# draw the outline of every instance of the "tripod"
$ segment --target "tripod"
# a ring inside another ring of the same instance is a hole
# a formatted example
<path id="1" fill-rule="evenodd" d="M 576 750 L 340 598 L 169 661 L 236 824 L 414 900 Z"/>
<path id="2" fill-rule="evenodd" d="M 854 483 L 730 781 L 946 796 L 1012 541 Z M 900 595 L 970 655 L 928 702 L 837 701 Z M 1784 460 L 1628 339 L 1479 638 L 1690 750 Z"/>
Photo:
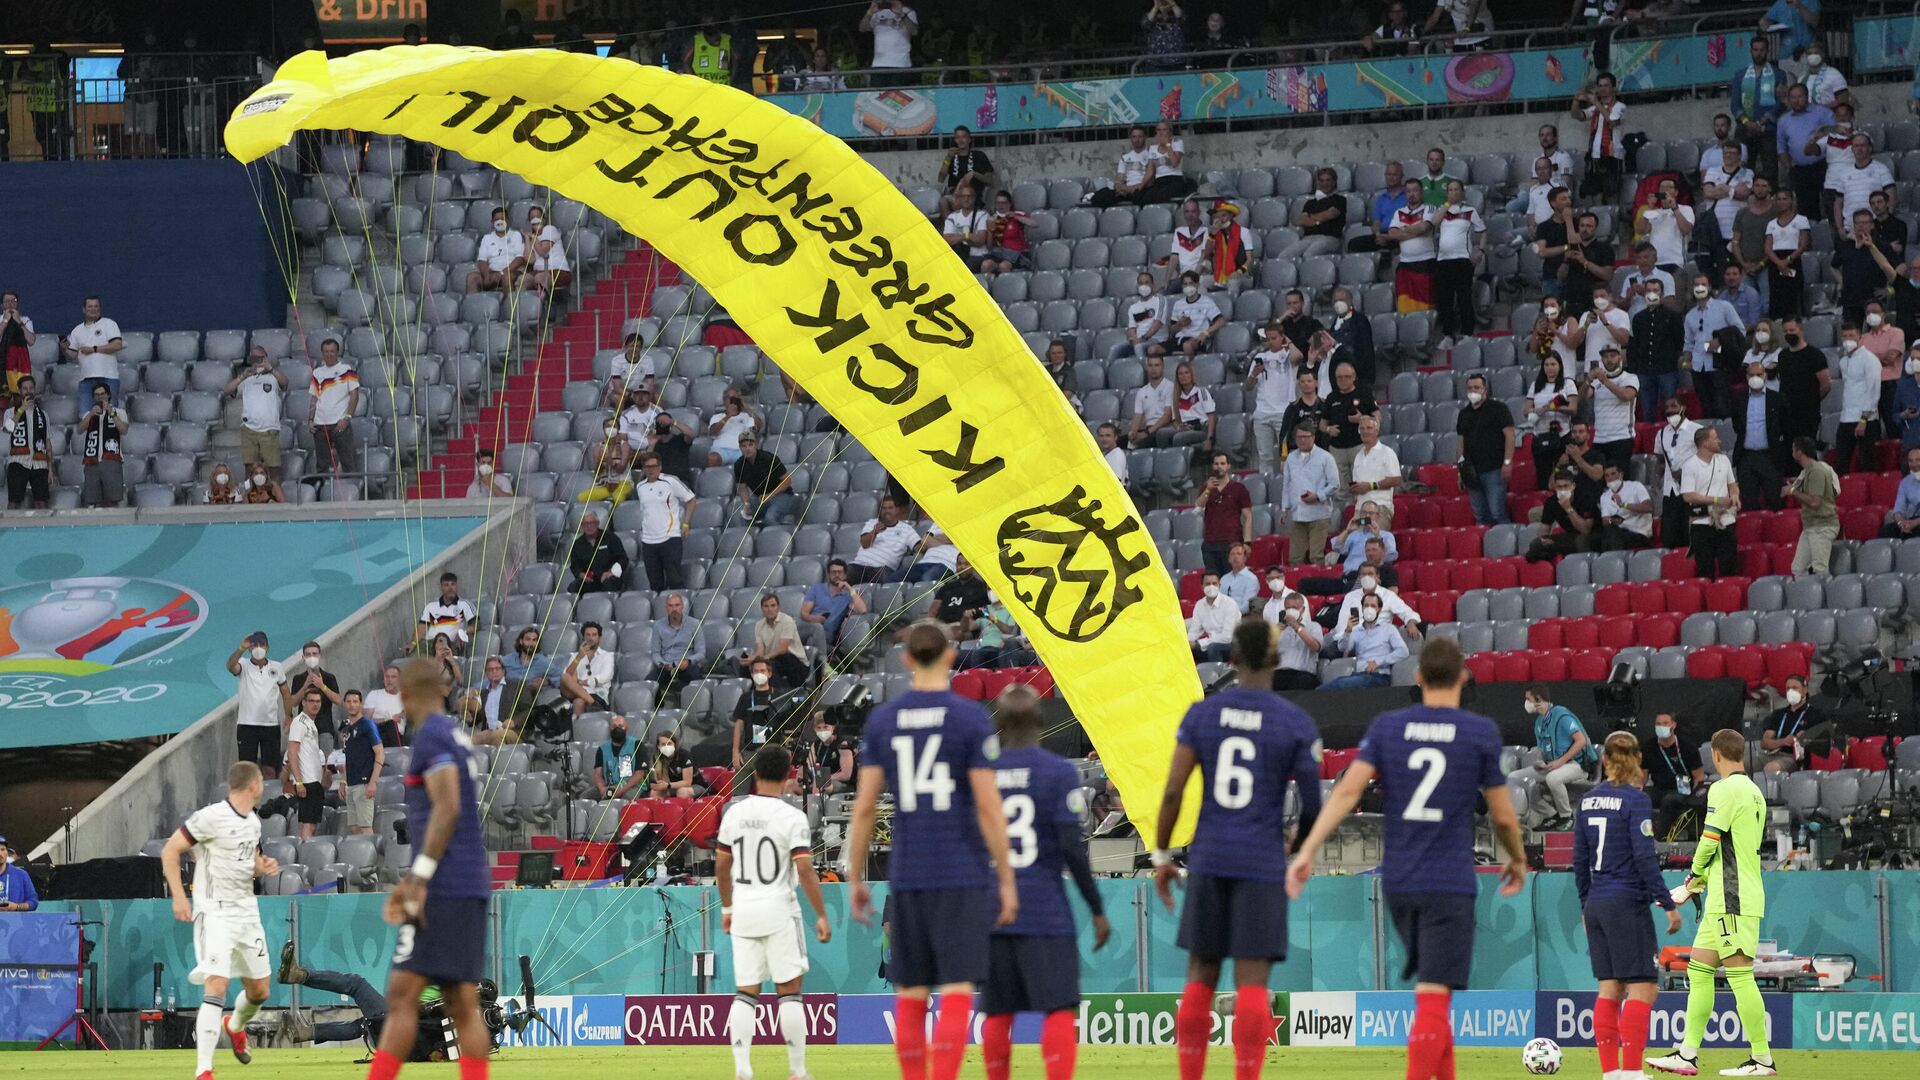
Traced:
<path id="1" fill-rule="evenodd" d="M 88 1049 L 89 1040 L 99 1050 L 109 1050 L 103 1038 L 87 1019 L 85 1007 L 86 961 L 89 945 L 81 930 L 77 946 L 75 1003 L 72 1015 L 35 1047 L 36 1051 L 44 1049 L 60 1039 L 63 1034 L 71 1030 L 76 1049 Z M 88 925 L 101 926 L 102 923 L 77 921 L 73 924 L 77 929 Z"/>

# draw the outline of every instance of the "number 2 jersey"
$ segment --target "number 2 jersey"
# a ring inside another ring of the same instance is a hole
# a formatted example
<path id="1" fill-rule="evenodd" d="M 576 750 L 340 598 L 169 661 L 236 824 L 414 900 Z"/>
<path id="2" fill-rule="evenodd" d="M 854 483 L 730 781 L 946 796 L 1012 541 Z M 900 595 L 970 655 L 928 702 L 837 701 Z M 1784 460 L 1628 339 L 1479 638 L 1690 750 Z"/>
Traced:
<path id="1" fill-rule="evenodd" d="M 429 897 L 489 897 L 492 883 L 477 802 L 479 767 L 470 738 L 448 715 L 435 713 L 415 731 L 409 763 L 403 781 L 409 840 L 417 854 L 422 850 L 433 805 L 426 786 L 427 777 L 443 769 L 456 769 L 459 783 L 459 809 L 457 823 L 428 888 Z"/>
<path id="2" fill-rule="evenodd" d="M 1497 726 L 1488 718 L 1459 709 L 1419 706 L 1388 712 L 1375 719 L 1361 743 L 1358 758 L 1377 769 L 1384 796 L 1384 857 L 1381 869 L 1383 888 L 1388 893 L 1432 892 L 1476 895 L 1477 889 L 1473 840 L 1476 808 L 1483 790 L 1505 784 L 1500 765 L 1501 744 Z"/>
<path id="3" fill-rule="evenodd" d="M 1320 807 L 1318 732 L 1305 712 L 1271 692 L 1232 687 L 1191 706 L 1178 729 L 1177 742 L 1196 753 L 1202 780 L 1202 800 L 1195 836 L 1188 849 L 1188 870 L 1197 875 L 1283 883 L 1287 872 L 1285 820 L 1287 786 L 1290 780 L 1299 788 L 1302 833 L 1310 829 Z"/>
<path id="4" fill-rule="evenodd" d="M 224 918 L 259 920 L 254 890 L 255 864 L 261 836 L 261 819 L 253 812 L 242 814 L 224 799 L 192 813 L 181 826 L 180 832 L 194 845 L 193 905 L 196 912 Z"/>
<path id="5" fill-rule="evenodd" d="M 1062 877 L 1067 867 L 1066 843 L 1080 843 L 1081 783 L 1078 770 L 1063 758 L 1035 745 L 1005 749 L 993 764 L 1007 822 L 1010 861 L 1014 869 L 1020 904 L 1017 921 L 994 932 L 999 935 L 1037 937 L 1072 936 L 1077 932 Z"/>
<path id="6" fill-rule="evenodd" d="M 911 691 L 874 709 L 867 722 L 859 761 L 884 769 L 887 789 L 894 794 L 889 882 L 893 890 L 986 889 L 994 883 L 968 774 L 970 770 L 992 768 L 995 746 L 990 716 L 979 704 L 947 691 Z"/>
<path id="7" fill-rule="evenodd" d="M 798 881 L 794 858 L 811 850 L 811 830 L 805 813 L 781 799 L 753 793 L 731 805 L 723 815 L 717 834 L 718 849 L 732 853 L 732 934 L 741 937 L 764 937 L 775 933 L 784 924 L 796 922 L 801 914 L 795 890 Z"/>

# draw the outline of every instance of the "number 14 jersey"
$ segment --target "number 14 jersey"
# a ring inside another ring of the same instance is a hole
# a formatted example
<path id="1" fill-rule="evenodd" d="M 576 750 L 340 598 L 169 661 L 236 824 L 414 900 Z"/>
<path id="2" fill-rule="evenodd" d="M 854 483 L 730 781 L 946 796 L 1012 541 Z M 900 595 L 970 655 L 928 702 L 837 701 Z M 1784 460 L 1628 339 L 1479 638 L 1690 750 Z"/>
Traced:
<path id="1" fill-rule="evenodd" d="M 1377 770 L 1384 797 L 1384 856 L 1381 868 L 1383 888 L 1387 893 L 1431 892 L 1477 894 L 1473 840 L 1476 809 L 1482 790 L 1505 784 L 1499 763 L 1501 748 L 1499 731 L 1490 719 L 1461 709 L 1415 706 L 1379 715 L 1363 738 L 1358 757 Z"/>
<path id="2" fill-rule="evenodd" d="M 992 768 L 997 753 L 990 716 L 979 704 L 946 691 L 910 691 L 875 708 L 868 718 L 860 758 L 863 765 L 876 765 L 885 771 L 887 789 L 893 793 L 892 844 L 888 878 L 892 889 L 901 891 L 992 887 L 994 879 L 978 824 L 969 770 Z"/>
<path id="3" fill-rule="evenodd" d="M 1188 849 L 1188 869 L 1196 875 L 1274 882 L 1285 881 L 1288 859 L 1284 824 L 1288 782 L 1293 781 L 1299 789 L 1302 829 L 1309 828 L 1320 807 L 1319 770 L 1320 744 L 1316 728 L 1306 713 L 1272 692 L 1237 687 L 1220 692 L 1190 707 L 1179 728 L 1176 741 L 1196 753 L 1202 784 L 1201 809 L 1194 838 Z"/>

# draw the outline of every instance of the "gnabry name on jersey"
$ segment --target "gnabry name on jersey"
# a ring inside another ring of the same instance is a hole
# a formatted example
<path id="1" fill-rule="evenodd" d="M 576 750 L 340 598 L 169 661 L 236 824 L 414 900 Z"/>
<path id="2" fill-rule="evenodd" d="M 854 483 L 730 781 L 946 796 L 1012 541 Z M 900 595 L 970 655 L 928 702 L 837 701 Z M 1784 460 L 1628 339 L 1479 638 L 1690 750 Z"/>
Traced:
<path id="1" fill-rule="evenodd" d="M 896 728 L 906 730 L 929 728 L 942 726 L 946 717 L 946 708 L 928 708 L 924 709 L 903 709 L 896 714 L 895 721 Z"/>

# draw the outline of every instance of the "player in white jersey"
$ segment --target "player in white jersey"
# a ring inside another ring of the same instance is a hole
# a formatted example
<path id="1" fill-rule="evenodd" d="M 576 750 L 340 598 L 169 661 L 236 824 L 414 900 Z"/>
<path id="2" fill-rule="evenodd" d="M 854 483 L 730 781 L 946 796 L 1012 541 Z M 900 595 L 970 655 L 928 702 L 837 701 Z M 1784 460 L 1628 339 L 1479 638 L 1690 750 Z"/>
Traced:
<path id="1" fill-rule="evenodd" d="M 797 882 L 816 914 L 814 933 L 822 944 L 830 940 L 831 929 L 812 859 L 810 826 L 804 812 L 781 799 L 792 766 L 788 750 L 777 745 L 762 748 L 753 759 L 755 780 L 751 794 L 728 808 L 718 829 L 715 872 L 722 903 L 722 926 L 731 936 L 736 989 L 727 1024 L 738 1080 L 752 1080 L 750 1053 L 755 1031 L 757 1006 L 762 983 L 772 981 L 779 995 L 778 1025 L 787 1046 L 790 1078 L 806 1078 L 805 1051 L 807 1030 L 800 990 L 808 965 L 800 907 L 793 891 Z"/>
<path id="2" fill-rule="evenodd" d="M 254 878 L 279 873 L 278 861 L 260 854 L 261 823 L 254 810 L 262 794 L 262 773 L 256 764 L 242 760 L 229 767 L 227 799 L 196 810 L 169 839 L 162 852 L 162 864 L 176 919 L 192 923 L 196 963 L 188 981 L 205 987 L 196 1025 L 197 1080 L 211 1080 L 213 1059 L 222 1030 L 229 1034 L 233 1053 L 242 1065 L 250 1062 L 245 1026 L 269 998 L 271 966 L 253 887 Z M 229 981 L 238 974 L 247 991 L 229 1019 L 224 1016 Z M 180 858 L 191 849 L 195 854 L 195 876 L 191 903 L 182 881 Z"/>

